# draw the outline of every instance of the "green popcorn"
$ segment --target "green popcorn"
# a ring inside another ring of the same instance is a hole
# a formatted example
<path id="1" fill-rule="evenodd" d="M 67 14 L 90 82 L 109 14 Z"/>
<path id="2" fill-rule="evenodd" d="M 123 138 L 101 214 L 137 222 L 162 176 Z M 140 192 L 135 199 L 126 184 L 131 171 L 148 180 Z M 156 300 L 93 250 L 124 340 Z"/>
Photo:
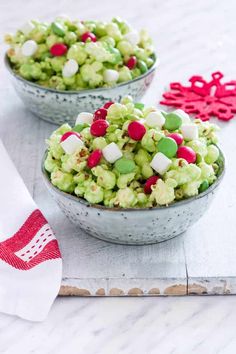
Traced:
<path id="1" fill-rule="evenodd" d="M 126 33 L 130 32 L 131 29 L 127 22 L 122 20 L 121 18 L 117 17 L 115 18 L 113 18 L 112 21 L 113 22 L 117 24 L 122 34 L 126 34 Z"/>
<path id="2" fill-rule="evenodd" d="M 185 184 L 193 180 L 196 180 L 200 178 L 201 174 L 201 168 L 193 164 L 188 164 L 181 167 L 180 165 L 177 169 L 169 170 L 169 171 L 165 173 L 165 179 L 166 179 L 170 178 L 175 180 L 178 186 Z"/>
<path id="3" fill-rule="evenodd" d="M 44 24 L 37 23 L 35 28 L 30 32 L 30 38 L 39 44 L 44 43 L 48 35 L 49 31 L 48 30 L 48 26 Z"/>
<path id="4" fill-rule="evenodd" d="M 54 34 L 52 34 L 48 36 L 46 40 L 46 44 L 48 47 L 49 50 L 54 44 L 59 43 L 63 43 L 63 39 Z"/>
<path id="5" fill-rule="evenodd" d="M 54 158 L 51 152 L 50 151 L 47 155 L 46 160 L 45 158 L 44 166 L 47 171 L 50 172 L 50 173 L 59 169 L 60 165 L 59 161 Z"/>
<path id="6" fill-rule="evenodd" d="M 134 173 L 129 173 L 125 174 L 120 174 L 117 179 L 117 184 L 118 188 L 123 189 L 127 187 L 134 179 L 136 174 Z"/>
<path id="7" fill-rule="evenodd" d="M 104 189 L 93 181 L 85 188 L 84 197 L 89 203 L 94 204 L 100 203 L 103 201 L 104 197 Z"/>
<path id="8" fill-rule="evenodd" d="M 73 177 L 74 176 L 69 173 L 66 173 L 59 170 L 55 171 L 54 170 L 51 174 L 51 180 L 52 184 L 61 190 L 65 192 L 72 193 L 74 189 L 75 185 L 74 182 Z"/>
<path id="9" fill-rule="evenodd" d="M 107 115 L 106 119 L 111 123 L 115 123 L 115 124 L 120 122 L 124 122 L 127 113 L 127 109 L 126 106 L 119 103 L 114 103 L 108 108 Z"/>
<path id="10" fill-rule="evenodd" d="M 106 139 L 103 137 L 96 137 L 92 142 L 92 149 L 94 150 L 98 150 L 96 149 L 102 150 L 107 144 Z"/>
<path id="11" fill-rule="evenodd" d="M 133 104 L 133 100 L 132 96 L 128 95 L 127 95 L 123 97 L 122 98 L 120 102 L 123 106 L 124 105 L 128 106 L 129 104 Z M 134 107 L 133 105 L 132 107 Z"/>
<path id="12" fill-rule="evenodd" d="M 152 168 L 150 167 L 150 163 L 145 163 L 141 166 L 141 170 L 142 176 L 146 179 L 147 179 L 153 175 L 154 174 Z"/>
<path id="13" fill-rule="evenodd" d="M 76 43 L 77 39 L 77 35 L 73 32 L 69 31 L 71 32 L 67 32 L 64 37 L 64 40 L 67 45 L 71 45 L 75 43 Z"/>
<path id="14" fill-rule="evenodd" d="M 219 152 L 218 148 L 214 145 L 209 145 L 207 148 L 207 153 L 205 157 L 205 162 L 209 163 L 207 164 L 212 164 L 218 160 L 219 156 Z"/>
<path id="15" fill-rule="evenodd" d="M 89 153 L 87 148 L 86 147 L 82 147 L 79 149 L 77 149 L 75 153 L 70 155 L 67 154 L 62 156 L 61 159 L 62 164 L 61 165 L 63 171 L 68 172 L 76 171 L 77 172 L 83 171 L 87 165 L 87 160 Z"/>
<path id="16" fill-rule="evenodd" d="M 215 176 L 214 168 L 210 165 L 204 162 L 200 162 L 199 165 L 198 165 L 201 170 L 201 178 L 202 180 L 206 180 L 210 183 L 214 182 Z"/>
<path id="17" fill-rule="evenodd" d="M 97 167 L 92 168 L 92 172 L 97 178 L 97 184 L 107 190 L 113 189 L 116 184 L 116 176 L 113 172 L 106 170 L 100 166 L 95 166 Z"/>
<path id="18" fill-rule="evenodd" d="M 142 167 L 143 164 L 148 163 L 152 160 L 151 156 L 147 151 L 143 149 L 139 149 L 137 153 L 135 155 L 134 159 L 137 164 Z"/>
<path id="19" fill-rule="evenodd" d="M 115 47 L 115 43 L 116 44 L 114 39 L 112 37 L 108 36 L 104 36 L 100 38 L 100 41 L 105 43 L 109 46 L 111 47 Z"/>
<path id="20" fill-rule="evenodd" d="M 131 80 L 132 80 L 132 76 L 130 70 L 129 71 L 128 67 L 124 67 L 126 66 L 122 67 L 119 71 L 119 75 L 118 82 L 125 82 Z"/>
<path id="21" fill-rule="evenodd" d="M 87 42 L 85 45 L 85 50 L 88 55 L 94 60 L 98 62 L 108 62 L 113 60 L 113 56 L 111 52 L 107 49 L 107 47 L 104 43 L 100 42 Z"/>
<path id="22" fill-rule="evenodd" d="M 63 67 L 66 61 L 66 58 L 62 56 L 58 57 L 54 57 L 50 59 L 50 63 L 53 70 L 58 73 L 58 72 L 62 72 Z"/>
<path id="23" fill-rule="evenodd" d="M 111 53 L 111 57 L 109 58 L 108 62 L 114 65 L 122 64 L 123 62 L 122 57 L 120 51 L 116 48 L 112 46 L 107 44 L 107 50 Z"/>
<path id="24" fill-rule="evenodd" d="M 89 144 L 92 139 L 92 136 L 90 132 L 90 127 L 87 127 L 83 129 L 80 133 L 81 136 L 83 141 L 87 144 Z"/>
<path id="25" fill-rule="evenodd" d="M 137 193 L 138 206 L 139 205 L 141 207 L 145 207 L 148 203 L 148 198 L 146 194 L 144 193 Z"/>
<path id="26" fill-rule="evenodd" d="M 75 29 L 77 35 L 80 36 L 86 32 L 87 32 L 87 28 L 85 26 L 82 22 L 77 22 L 75 23 L 76 27 L 76 31 Z"/>
<path id="27" fill-rule="evenodd" d="M 136 194 L 131 188 L 127 187 L 123 189 L 119 189 L 116 194 L 115 200 L 114 201 L 114 205 L 117 206 L 124 208 L 134 207 L 137 204 L 138 200 Z"/>
<path id="28" fill-rule="evenodd" d="M 96 36 L 97 37 L 101 37 L 105 36 L 107 32 L 106 31 L 106 23 L 100 22 L 98 21 L 96 24 L 96 26 L 93 31 L 93 32 Z"/>
<path id="29" fill-rule="evenodd" d="M 37 51 L 34 56 L 36 58 L 34 59 L 39 59 L 39 60 L 43 57 L 49 56 L 49 53 L 48 48 L 46 44 L 39 44 L 37 50 Z"/>
<path id="30" fill-rule="evenodd" d="M 150 199 L 154 201 L 159 205 L 167 205 L 174 201 L 175 197 L 174 189 L 173 187 L 169 185 L 161 179 L 159 179 L 156 184 L 152 187 L 152 192 L 150 196 Z"/>
<path id="31" fill-rule="evenodd" d="M 198 195 L 198 190 L 201 184 L 201 181 L 197 180 L 199 181 L 194 181 L 186 183 L 187 184 L 182 185 L 183 195 L 183 196 L 188 197 L 192 197 L 196 195 Z"/>
<path id="32" fill-rule="evenodd" d="M 75 43 L 77 44 L 73 44 L 69 49 L 67 53 L 67 57 L 68 59 L 72 59 L 76 60 L 79 65 L 83 65 L 85 62 L 88 56 L 88 55 L 85 49 L 85 43 Z"/>
<path id="33" fill-rule="evenodd" d="M 141 141 L 141 144 L 144 149 L 145 149 L 149 152 L 155 152 L 157 148 L 157 141 L 161 140 L 160 139 L 159 133 L 154 129 L 151 129 L 147 130 Z M 162 134 L 161 138 L 163 136 Z"/>
<path id="34" fill-rule="evenodd" d="M 109 207 L 113 207 L 114 205 L 114 201 L 116 194 L 116 192 L 109 190 L 105 190 L 104 193 L 104 201 L 103 201 L 105 206 Z"/>
<path id="35" fill-rule="evenodd" d="M 98 62 L 95 62 L 91 64 L 84 64 L 81 68 L 80 70 L 82 79 L 89 84 L 90 87 L 96 87 L 100 85 L 103 80 L 103 76 L 98 72 L 103 69 L 102 63 Z"/>
<path id="36" fill-rule="evenodd" d="M 49 81 L 49 87 L 52 88 L 59 90 L 64 90 L 66 86 L 62 77 L 56 76 L 52 76 Z"/>
<path id="37" fill-rule="evenodd" d="M 105 28 L 106 30 L 107 35 L 113 38 L 116 42 L 120 40 L 121 40 L 122 36 L 121 32 L 117 24 L 115 23 L 108 23 Z"/>
<path id="38" fill-rule="evenodd" d="M 131 43 L 126 40 L 122 40 L 117 44 L 117 48 L 123 56 L 127 56 L 128 57 L 134 54 L 135 49 L 132 45 Z"/>

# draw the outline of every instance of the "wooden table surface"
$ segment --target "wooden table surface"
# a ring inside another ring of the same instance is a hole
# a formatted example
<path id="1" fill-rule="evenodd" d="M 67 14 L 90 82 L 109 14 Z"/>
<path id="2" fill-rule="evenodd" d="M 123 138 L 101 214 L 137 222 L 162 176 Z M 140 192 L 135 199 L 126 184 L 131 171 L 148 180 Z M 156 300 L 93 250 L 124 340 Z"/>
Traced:
<path id="1" fill-rule="evenodd" d="M 235 212 L 236 204 L 236 160 L 234 156 L 236 149 L 235 131 L 236 123 L 235 119 L 228 123 L 222 123 L 220 134 L 221 146 L 227 158 L 227 172 L 221 187 L 211 207 L 201 220 L 182 236 L 160 244 L 141 247 L 113 245 L 90 237 L 70 223 L 54 203 L 43 185 L 40 169 L 41 158 L 45 147 L 45 140 L 56 127 L 33 116 L 21 102 L 11 86 L 6 70 L 1 65 L 0 82 L 1 105 L 0 118 L 0 135 L 8 151 L 36 202 L 45 214 L 55 231 L 60 244 L 64 263 L 61 294 L 88 295 L 129 295 L 140 294 L 149 295 L 153 293 L 183 295 L 191 293 L 204 294 L 231 294 L 236 292 L 236 264 L 235 260 L 236 248 L 235 228 L 236 224 Z M 186 82 L 191 75 L 200 74 L 209 79 L 211 73 L 219 69 L 226 75 L 226 79 L 236 79 L 235 52 L 235 39 L 234 2 L 229 0 L 226 4 L 200 0 L 192 6 L 188 1 L 159 1 L 133 2 L 120 1 L 116 3 L 110 1 L 102 0 L 98 6 L 106 9 L 105 13 L 98 10 L 93 1 L 78 3 L 67 1 L 65 9 L 62 1 L 58 6 L 50 6 L 50 10 L 34 1 L 29 1 L 19 17 L 16 10 L 12 11 L 14 2 L 5 2 L 2 6 L 0 29 L 2 33 L 15 30 L 24 20 L 38 15 L 37 8 L 41 18 L 50 19 L 59 12 L 66 12 L 75 16 L 74 6 L 76 6 L 76 16 L 84 18 L 109 18 L 116 14 L 126 18 L 136 28 L 146 27 L 154 38 L 157 53 L 161 61 L 155 80 L 144 99 L 146 104 L 157 104 L 165 87 L 172 81 Z M 1 56 L 7 47 L 1 44 Z"/>

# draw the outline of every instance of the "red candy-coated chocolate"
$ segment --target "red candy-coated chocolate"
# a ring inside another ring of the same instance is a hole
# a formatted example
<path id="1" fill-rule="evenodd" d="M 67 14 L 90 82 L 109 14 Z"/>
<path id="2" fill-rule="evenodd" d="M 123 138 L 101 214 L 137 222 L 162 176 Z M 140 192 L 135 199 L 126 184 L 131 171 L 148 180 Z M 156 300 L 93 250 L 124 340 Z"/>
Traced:
<path id="1" fill-rule="evenodd" d="M 125 65 L 131 70 L 135 68 L 137 63 L 137 58 L 135 56 L 131 56 L 128 60 Z"/>
<path id="2" fill-rule="evenodd" d="M 183 136 L 181 134 L 175 133 L 170 133 L 172 134 L 168 134 L 167 137 L 171 138 L 178 144 L 176 145 L 181 145 L 183 141 Z"/>
<path id="3" fill-rule="evenodd" d="M 99 119 L 95 121 L 91 124 L 90 131 L 92 135 L 97 137 L 104 136 L 109 125 L 107 121 L 103 119 Z"/>
<path id="4" fill-rule="evenodd" d="M 92 168 L 98 165 L 102 157 L 102 151 L 100 149 L 96 149 L 98 150 L 93 151 L 88 158 L 87 162 L 87 166 L 90 168 Z"/>
<path id="5" fill-rule="evenodd" d="M 50 53 L 54 56 L 60 56 L 64 55 L 67 51 L 67 46 L 65 44 L 61 43 L 55 43 L 50 49 Z"/>
<path id="6" fill-rule="evenodd" d="M 180 158 L 184 159 L 189 163 L 195 163 L 196 159 L 196 155 L 195 151 L 191 148 L 186 146 L 180 146 L 177 151 L 177 157 Z"/>
<path id="7" fill-rule="evenodd" d="M 94 113 L 94 118 L 93 120 L 95 121 L 100 119 L 104 119 L 105 121 L 107 114 L 107 109 L 103 108 L 101 108 L 97 110 Z"/>
<path id="8" fill-rule="evenodd" d="M 87 32 L 83 33 L 81 37 L 81 41 L 86 42 L 88 40 L 93 41 L 91 42 L 96 42 L 97 40 L 96 36 L 91 32 Z"/>
<path id="9" fill-rule="evenodd" d="M 150 194 L 152 192 L 151 187 L 151 186 L 156 184 L 157 180 L 161 177 L 156 176 L 152 176 L 148 178 L 145 183 L 144 187 L 144 191 L 146 194 Z"/>
<path id="10" fill-rule="evenodd" d="M 144 125 L 137 121 L 132 121 L 128 126 L 128 134 L 130 138 L 136 141 L 140 141 L 143 137 L 146 132 L 146 129 Z"/>
<path id="11" fill-rule="evenodd" d="M 61 138 L 60 141 L 61 142 L 62 142 L 68 138 L 69 136 L 74 135 L 78 137 L 79 138 L 81 138 L 80 134 L 76 132 L 69 131 L 69 132 L 64 133 Z"/>
<path id="12" fill-rule="evenodd" d="M 115 103 L 113 101 L 109 101 L 105 103 L 103 107 L 103 108 L 107 109 L 113 104 Z"/>

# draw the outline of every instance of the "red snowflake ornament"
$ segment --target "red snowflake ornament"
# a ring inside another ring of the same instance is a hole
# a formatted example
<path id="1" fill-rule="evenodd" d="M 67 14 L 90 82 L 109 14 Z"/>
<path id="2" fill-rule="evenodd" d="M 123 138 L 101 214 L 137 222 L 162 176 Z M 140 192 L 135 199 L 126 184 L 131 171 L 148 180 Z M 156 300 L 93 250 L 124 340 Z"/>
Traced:
<path id="1" fill-rule="evenodd" d="M 204 80 L 202 76 L 192 76 L 189 80 L 192 86 L 186 87 L 178 82 L 171 83 L 170 86 L 171 91 L 164 93 L 163 96 L 164 100 L 160 102 L 163 105 L 171 106 L 182 109 L 189 114 L 196 114 L 196 118 L 200 118 L 203 122 L 209 120 L 211 116 L 218 117 L 218 119 L 226 121 L 231 120 L 236 112 L 236 81 L 230 81 L 223 84 L 219 81 L 223 78 L 222 72 L 216 72 L 212 74 L 212 80 L 208 82 Z"/>

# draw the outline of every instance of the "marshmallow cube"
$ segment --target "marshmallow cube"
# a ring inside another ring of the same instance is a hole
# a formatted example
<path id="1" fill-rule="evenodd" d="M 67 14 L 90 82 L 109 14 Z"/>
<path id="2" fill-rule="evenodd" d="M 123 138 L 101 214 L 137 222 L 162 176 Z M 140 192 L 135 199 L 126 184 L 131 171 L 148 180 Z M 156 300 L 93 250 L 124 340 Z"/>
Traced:
<path id="1" fill-rule="evenodd" d="M 24 43 L 21 48 L 21 53 L 22 51 L 23 56 L 29 57 L 35 54 L 37 50 L 38 46 L 36 42 L 33 40 L 28 40 L 25 42 Z"/>
<path id="2" fill-rule="evenodd" d="M 104 157 L 109 163 L 113 163 L 117 160 L 121 158 L 123 154 L 116 143 L 113 142 L 109 144 L 104 148 L 103 147 L 102 152 Z"/>
<path id="3" fill-rule="evenodd" d="M 116 70 L 108 69 L 104 71 L 103 76 L 104 82 L 109 83 L 115 82 L 117 81 L 119 77 L 119 73 Z"/>
<path id="4" fill-rule="evenodd" d="M 85 124 L 83 123 L 91 124 L 93 120 L 93 114 L 88 112 L 82 112 L 78 114 L 75 125 L 80 124 Z"/>
<path id="5" fill-rule="evenodd" d="M 60 143 L 60 144 L 64 151 L 68 154 L 72 154 L 79 148 L 84 145 L 83 141 L 75 135 L 70 135 L 69 137 Z"/>
<path id="6" fill-rule="evenodd" d="M 28 21 L 29 22 L 24 23 L 20 29 L 20 30 L 23 34 L 27 36 L 35 27 L 35 26 L 32 22 Z"/>
<path id="7" fill-rule="evenodd" d="M 187 140 L 193 140 L 198 139 L 198 127 L 196 125 L 190 124 L 185 124 L 181 126 L 181 131 L 184 139 Z"/>
<path id="8" fill-rule="evenodd" d="M 150 164 L 150 165 L 155 171 L 161 175 L 162 175 L 167 171 L 170 166 L 172 162 L 170 159 L 166 157 L 163 153 L 159 152 L 153 157 L 153 158 Z"/>
<path id="9" fill-rule="evenodd" d="M 140 40 L 139 33 L 136 31 L 132 31 L 128 32 L 128 33 L 124 35 L 124 39 L 131 43 L 134 46 L 138 44 Z"/>
<path id="10" fill-rule="evenodd" d="M 77 62 L 73 59 L 69 59 L 65 64 L 63 68 L 62 73 L 63 77 L 68 78 L 74 75 L 78 71 L 79 67 Z"/>
<path id="11" fill-rule="evenodd" d="M 162 128 L 162 127 L 165 123 L 165 118 L 160 111 L 153 111 L 148 114 L 146 118 L 146 124 L 150 127 L 157 127 Z"/>

